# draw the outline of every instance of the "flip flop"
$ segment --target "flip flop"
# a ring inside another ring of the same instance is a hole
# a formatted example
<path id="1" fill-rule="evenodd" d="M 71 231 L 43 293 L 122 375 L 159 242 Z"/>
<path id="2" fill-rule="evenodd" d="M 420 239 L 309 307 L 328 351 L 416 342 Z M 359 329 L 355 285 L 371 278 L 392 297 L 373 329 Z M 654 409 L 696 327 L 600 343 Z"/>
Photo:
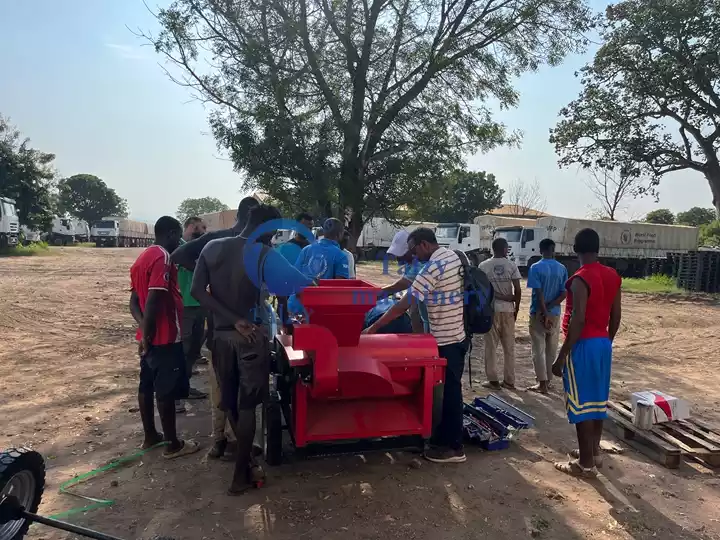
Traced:
<path id="1" fill-rule="evenodd" d="M 600 456 L 594 456 L 595 467 L 599 469 L 602 468 L 603 462 L 603 458 Z M 579 460 L 580 454 L 578 449 L 575 449 L 569 452 L 568 451 L 568 455 L 573 458 Z"/>
<path id="2" fill-rule="evenodd" d="M 199 444 L 193 440 L 188 440 L 184 441 L 180 441 L 184 444 L 180 449 L 176 451 L 171 453 L 166 451 L 162 454 L 165 459 L 172 459 L 189 455 L 197 452 L 200 448 Z"/>
<path id="3" fill-rule="evenodd" d="M 566 462 L 555 462 L 554 467 L 559 471 L 574 477 L 587 478 L 591 479 L 597 477 L 598 473 L 597 468 L 594 466 L 590 468 L 585 468 L 581 466 L 577 460 Z"/>
<path id="4" fill-rule="evenodd" d="M 151 449 L 159 445 L 164 442 L 164 437 L 162 433 L 158 432 L 157 434 L 158 436 L 157 441 L 152 444 L 148 446 L 147 447 L 143 441 L 139 447 L 140 449 L 145 450 Z"/>
<path id="5" fill-rule="evenodd" d="M 501 386 L 499 382 L 493 381 L 485 381 L 480 385 L 484 388 L 494 389 L 497 390 L 501 388 Z"/>

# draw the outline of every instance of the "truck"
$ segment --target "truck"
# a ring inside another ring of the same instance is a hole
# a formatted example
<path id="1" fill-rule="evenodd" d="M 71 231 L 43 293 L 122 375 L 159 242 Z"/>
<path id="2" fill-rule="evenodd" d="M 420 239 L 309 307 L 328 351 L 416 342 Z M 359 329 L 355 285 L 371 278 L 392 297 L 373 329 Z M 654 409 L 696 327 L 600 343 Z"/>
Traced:
<path id="1" fill-rule="evenodd" d="M 19 218 L 17 214 L 14 200 L 0 196 L 0 248 L 5 248 L 11 246 L 16 246 L 18 243 L 20 227 Z"/>
<path id="2" fill-rule="evenodd" d="M 90 242 L 90 226 L 86 221 L 82 220 L 73 219 L 72 222 L 74 230 L 74 234 L 76 242 Z"/>
<path id="3" fill-rule="evenodd" d="M 358 256 L 369 260 L 382 259 L 390 245 L 395 234 L 402 229 L 406 230 L 410 232 L 419 227 L 427 227 L 433 229 L 437 226 L 437 223 L 427 222 L 411 222 L 406 225 L 395 225 L 388 220 L 383 218 L 371 218 L 364 225 L 356 244 Z"/>
<path id="4" fill-rule="evenodd" d="M 58 246 L 71 244 L 75 243 L 75 229 L 73 220 L 71 218 L 59 217 L 54 217 L 52 220 L 52 224 L 47 239 L 50 244 Z"/>
<path id="5" fill-rule="evenodd" d="M 20 230 L 22 234 L 23 241 L 23 245 L 28 245 L 42 241 L 43 237 L 42 233 L 40 231 L 32 229 L 24 225 L 21 225 Z"/>
<path id="6" fill-rule="evenodd" d="M 95 222 L 92 226 L 90 232 L 90 241 L 95 243 L 96 247 L 146 247 L 152 244 L 154 237 L 147 223 L 128 219 L 121 217 L 104 217 L 101 221 Z"/>
<path id="7" fill-rule="evenodd" d="M 455 250 L 460 250 L 465 253 L 472 264 L 477 265 L 491 255 L 491 246 L 496 227 L 513 225 L 528 226 L 534 226 L 537 221 L 533 219 L 482 215 L 475 218 L 472 223 L 441 223 L 436 226 L 435 232 L 439 245 Z"/>
<path id="8" fill-rule="evenodd" d="M 567 267 L 569 273 L 574 273 L 580 266 L 573 248 L 575 235 L 582 229 L 591 228 L 597 231 L 601 239 L 599 258 L 601 262 L 616 269 L 621 275 L 631 277 L 644 275 L 646 267 L 651 260 L 664 259 L 671 253 L 685 253 L 698 249 L 699 231 L 697 227 L 580 219 L 557 217 L 544 217 L 538 219 L 533 226 L 518 225 L 502 226 L 495 229 L 495 237 L 503 237 L 509 242 L 509 258 L 514 261 L 522 273 L 526 273 L 528 268 L 541 258 L 539 244 L 542 239 L 549 238 L 555 242 L 555 258 Z"/>

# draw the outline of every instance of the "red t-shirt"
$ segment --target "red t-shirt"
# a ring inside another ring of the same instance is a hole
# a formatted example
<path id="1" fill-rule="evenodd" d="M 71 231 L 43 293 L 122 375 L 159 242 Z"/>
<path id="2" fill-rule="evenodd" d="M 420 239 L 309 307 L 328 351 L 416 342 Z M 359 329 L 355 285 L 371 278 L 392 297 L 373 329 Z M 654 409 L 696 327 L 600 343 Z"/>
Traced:
<path id="1" fill-rule="evenodd" d="M 602 337 L 609 337 L 608 329 L 611 310 L 614 300 L 621 285 L 621 278 L 614 269 L 596 262 L 584 265 L 566 281 L 567 296 L 566 308 L 562 325 L 563 334 L 567 335 L 569 325 L 572 312 L 572 296 L 571 285 L 574 279 L 578 278 L 582 279 L 588 288 L 588 297 L 585 316 L 585 325 L 579 339 Z"/>
<path id="2" fill-rule="evenodd" d="M 170 255 L 162 246 L 154 245 L 146 249 L 138 258 L 132 266 L 130 271 L 131 279 L 131 287 L 138 295 L 141 307 L 144 311 L 150 290 L 157 290 L 168 291 L 162 297 L 161 304 L 157 316 L 155 337 L 150 341 L 154 345 L 166 345 L 181 341 L 181 325 L 183 304 L 178 285 L 177 268 L 170 261 Z M 139 327 L 135 335 L 139 341 L 142 337 L 142 333 Z"/>

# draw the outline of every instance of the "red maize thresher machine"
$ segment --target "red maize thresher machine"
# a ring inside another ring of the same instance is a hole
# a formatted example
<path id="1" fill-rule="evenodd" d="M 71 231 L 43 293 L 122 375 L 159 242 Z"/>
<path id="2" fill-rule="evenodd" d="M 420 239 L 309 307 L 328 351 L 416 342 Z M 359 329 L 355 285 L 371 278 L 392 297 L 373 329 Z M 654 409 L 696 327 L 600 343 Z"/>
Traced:
<path id="1" fill-rule="evenodd" d="M 374 449 L 420 447 L 430 437 L 441 400 L 446 360 L 439 357 L 436 341 L 431 335 L 407 334 L 361 335 L 365 315 L 376 303 L 380 289 L 369 283 L 359 280 L 320 280 L 318 287 L 309 287 L 301 293 L 302 303 L 310 314 L 310 324 L 295 325 L 292 335 L 277 335 L 270 396 L 263 409 L 263 427 L 266 461 L 271 465 L 280 464 L 283 456 L 283 432 L 287 430 L 297 453 L 360 452 Z"/>

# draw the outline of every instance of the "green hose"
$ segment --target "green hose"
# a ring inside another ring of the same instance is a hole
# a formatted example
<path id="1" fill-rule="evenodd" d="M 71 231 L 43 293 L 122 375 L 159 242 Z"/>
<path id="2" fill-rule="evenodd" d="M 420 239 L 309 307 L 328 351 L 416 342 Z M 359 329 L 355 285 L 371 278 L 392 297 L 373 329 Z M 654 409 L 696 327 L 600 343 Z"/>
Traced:
<path id="1" fill-rule="evenodd" d="M 59 488 L 59 493 L 71 495 L 92 502 L 89 505 L 68 510 L 49 516 L 53 519 L 59 519 L 96 509 L 105 507 L 109 507 L 115 504 L 114 500 L 95 498 L 68 491 L 68 489 L 102 473 L 115 469 L 142 456 L 148 452 L 159 447 L 167 445 L 166 440 L 147 449 L 140 450 L 128 456 L 124 456 L 116 460 L 114 460 L 101 467 L 73 478 L 61 484 Z"/>

